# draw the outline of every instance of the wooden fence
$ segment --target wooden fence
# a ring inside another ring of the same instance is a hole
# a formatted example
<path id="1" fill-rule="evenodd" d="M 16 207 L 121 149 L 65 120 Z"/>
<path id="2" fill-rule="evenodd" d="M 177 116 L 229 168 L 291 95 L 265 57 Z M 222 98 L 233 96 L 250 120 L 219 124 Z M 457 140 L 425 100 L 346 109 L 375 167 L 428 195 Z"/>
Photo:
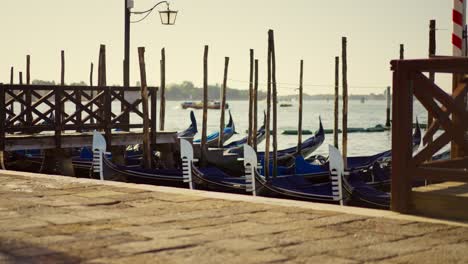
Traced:
<path id="1" fill-rule="evenodd" d="M 465 137 L 468 123 L 468 113 L 463 99 L 467 89 L 467 81 L 462 75 L 468 73 L 468 58 L 443 57 L 415 60 L 400 60 L 392 61 L 393 79 L 393 115 L 392 138 L 392 210 L 400 212 L 411 212 L 411 190 L 413 180 L 448 181 L 455 181 L 468 182 L 468 159 L 466 150 L 468 150 L 467 142 Z M 414 95 L 435 119 L 426 132 L 424 137 L 425 147 L 414 155 L 412 151 L 413 97 Z M 452 96 L 447 93 L 425 75 L 425 73 L 447 73 L 455 76 Z M 432 156 L 452 141 L 452 152 L 458 149 L 456 155 L 452 155 L 452 159 L 441 161 L 431 161 Z M 444 129 L 443 133 L 432 141 L 430 139 L 440 127 Z"/>

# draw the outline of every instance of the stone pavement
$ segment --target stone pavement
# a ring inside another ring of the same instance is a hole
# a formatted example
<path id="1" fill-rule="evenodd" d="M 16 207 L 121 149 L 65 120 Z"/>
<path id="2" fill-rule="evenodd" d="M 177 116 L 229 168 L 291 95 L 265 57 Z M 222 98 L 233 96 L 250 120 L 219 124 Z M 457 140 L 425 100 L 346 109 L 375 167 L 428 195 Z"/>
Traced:
<path id="1" fill-rule="evenodd" d="M 468 225 L 398 215 L 390 212 L 234 195 L 193 191 L 161 187 L 127 184 L 12 172 L 0 172 L 0 263 L 224 263 L 375 263 L 468 263 Z"/>

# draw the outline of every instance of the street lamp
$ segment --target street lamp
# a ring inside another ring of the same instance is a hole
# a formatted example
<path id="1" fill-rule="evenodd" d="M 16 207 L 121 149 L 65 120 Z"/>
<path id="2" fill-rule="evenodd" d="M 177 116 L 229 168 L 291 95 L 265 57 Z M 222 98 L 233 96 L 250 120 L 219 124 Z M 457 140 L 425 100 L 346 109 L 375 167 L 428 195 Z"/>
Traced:
<path id="1" fill-rule="evenodd" d="M 137 23 L 142 21 L 146 19 L 158 6 L 162 4 L 166 4 L 167 9 L 165 10 L 159 11 L 160 18 L 163 25 L 174 25 L 177 17 L 178 11 L 171 10 L 168 1 L 161 1 L 157 3 L 151 8 L 147 10 L 143 11 L 130 11 L 133 7 L 133 0 L 125 0 L 125 37 L 124 72 L 124 87 L 129 87 L 130 83 L 130 36 L 130 23 Z M 131 21 L 130 18 L 132 14 L 137 15 L 145 15 L 140 19 L 135 21 Z"/>
<path id="2" fill-rule="evenodd" d="M 147 10 L 138 12 L 130 10 L 134 7 L 134 0 L 124 0 L 125 4 L 125 8 L 124 12 L 125 16 L 125 22 L 124 51 L 124 74 L 123 79 L 124 87 L 130 87 L 130 23 L 136 23 L 140 22 L 144 20 L 161 4 L 166 4 L 167 9 L 159 12 L 162 25 L 174 25 L 177 15 L 178 11 L 170 10 L 169 3 L 168 1 L 161 1 L 157 3 L 151 8 Z M 132 14 L 139 15 L 145 15 L 140 19 L 135 21 L 131 21 L 130 18 Z M 123 123 L 129 124 L 129 115 L 125 115 L 123 118 Z"/>

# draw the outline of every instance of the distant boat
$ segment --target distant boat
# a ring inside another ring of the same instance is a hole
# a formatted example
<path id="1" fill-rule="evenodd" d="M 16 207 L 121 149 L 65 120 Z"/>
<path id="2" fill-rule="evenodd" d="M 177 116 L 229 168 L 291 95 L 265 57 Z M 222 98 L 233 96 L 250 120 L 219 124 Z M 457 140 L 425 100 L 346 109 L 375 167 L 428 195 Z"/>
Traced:
<path id="1" fill-rule="evenodd" d="M 282 103 L 281 102 L 280 107 L 291 107 L 294 105 L 290 103 Z"/>
<path id="2" fill-rule="evenodd" d="M 183 102 L 181 105 L 183 109 L 190 109 L 188 108 L 197 109 L 203 109 L 203 102 L 199 101 L 200 102 L 189 101 L 185 101 L 187 102 Z M 218 101 L 209 101 L 208 104 L 207 108 L 210 109 L 221 109 L 221 103 Z M 230 104 L 226 103 L 226 109 L 229 109 L 229 105 Z"/>

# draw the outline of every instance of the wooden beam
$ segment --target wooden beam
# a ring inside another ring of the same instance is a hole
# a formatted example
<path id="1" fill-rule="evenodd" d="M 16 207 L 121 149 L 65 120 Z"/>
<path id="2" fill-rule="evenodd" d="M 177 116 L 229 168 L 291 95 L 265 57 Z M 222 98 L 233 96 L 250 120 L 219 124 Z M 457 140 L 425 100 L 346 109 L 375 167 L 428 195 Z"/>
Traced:
<path id="1" fill-rule="evenodd" d="M 273 112 L 273 149 L 273 177 L 277 177 L 278 171 L 277 173 L 278 163 L 278 156 L 277 152 L 278 150 L 277 127 L 277 92 L 276 69 L 276 61 L 275 46 L 274 31 L 270 29 L 269 33 L 271 45 L 271 49 L 270 51 L 271 55 L 272 67 L 271 66 L 272 72 L 272 90 Z"/>
<path id="2" fill-rule="evenodd" d="M 94 64 L 92 63 L 91 62 L 90 71 L 89 81 L 91 89 L 90 92 L 91 100 L 94 96 L 94 89 L 92 88 L 93 86 L 93 76 Z M 95 122 L 94 118 L 91 118 L 90 121 L 91 124 L 94 124 Z M 92 103 L 90 107 L 91 111 L 92 113 L 94 105 Z"/>
<path id="3" fill-rule="evenodd" d="M 254 134 L 257 132 L 253 130 L 253 87 L 254 67 L 254 50 L 250 48 L 250 58 L 249 79 L 249 96 L 248 117 L 248 137 L 247 144 L 251 146 L 252 146 Z"/>
<path id="4" fill-rule="evenodd" d="M 404 59 L 404 44 L 400 44 L 399 59 L 402 60 Z"/>
<path id="5" fill-rule="evenodd" d="M 449 181 L 464 182 L 468 182 L 468 169 L 459 169 L 437 168 L 427 168 L 421 167 L 419 168 L 414 168 L 412 174 L 414 179 L 422 179 L 432 181 Z"/>
<path id="6" fill-rule="evenodd" d="M 427 59 L 408 59 L 403 62 L 400 66 L 409 70 L 423 72 L 448 73 L 459 73 L 463 74 L 468 72 L 468 58 L 458 57 L 434 57 L 429 60 Z M 392 69 L 396 62 L 395 60 L 391 61 Z"/>
<path id="7" fill-rule="evenodd" d="M 421 164 L 421 167 L 426 167 L 445 168 L 468 168 L 468 157 L 464 157 L 462 158 L 458 158 L 451 160 L 443 160 L 431 161 Z"/>
<path id="8" fill-rule="evenodd" d="M 149 131 L 150 127 L 149 122 L 148 99 L 148 92 L 146 76 L 145 55 L 145 47 L 139 47 L 138 49 L 140 70 L 141 89 L 142 105 L 143 112 L 144 116 L 143 121 L 143 164 L 144 168 L 151 168 L 152 160 L 152 155 L 150 145 L 150 136 Z"/>
<path id="9" fill-rule="evenodd" d="M 166 65 L 165 52 L 165 48 L 162 48 L 161 51 L 160 72 L 160 77 L 161 81 L 160 86 L 161 91 L 160 100 L 160 131 L 164 131 L 165 129 L 165 119 L 166 99 L 165 95 L 166 85 Z"/>
<path id="10" fill-rule="evenodd" d="M 449 143 L 451 139 L 450 135 L 446 132 L 445 132 L 441 135 L 430 144 L 426 146 L 426 147 L 413 157 L 412 163 L 416 166 L 417 166 L 425 161 L 430 160 L 434 154 L 438 151 L 443 147 Z"/>
<path id="11" fill-rule="evenodd" d="M 257 150 L 257 143 L 258 145 L 257 139 L 256 132 L 258 129 L 258 83 L 258 79 L 259 75 L 258 74 L 259 62 L 257 58 L 255 61 L 255 78 L 254 83 L 253 102 L 253 131 L 255 131 L 255 134 L 253 138 L 253 147 L 256 152 Z"/>
<path id="12" fill-rule="evenodd" d="M 32 97 L 31 90 L 26 90 L 25 93 L 26 113 L 26 123 L 28 126 L 32 126 L 32 123 L 33 117 L 31 109 L 32 101 Z M 31 59 L 30 55 L 26 55 L 26 84 L 29 85 L 31 84 Z"/>
<path id="13" fill-rule="evenodd" d="M 205 166 L 206 164 L 205 156 L 204 152 L 206 151 L 207 137 L 207 130 L 208 108 L 207 110 L 208 102 L 208 54 L 209 50 L 208 45 L 205 45 L 204 49 L 203 66 L 203 116 L 202 127 L 201 150 L 201 155 L 200 162 L 202 166 Z"/>
<path id="14" fill-rule="evenodd" d="M 335 148 L 339 149 L 338 137 L 339 123 L 339 58 L 337 55 L 335 58 L 335 87 L 334 108 L 334 133 L 333 131 L 334 144 Z"/>
<path id="15" fill-rule="evenodd" d="M 344 161 L 344 165 L 347 169 L 347 149 L 348 137 L 347 133 L 348 117 L 348 93 L 347 70 L 347 38 L 343 36 L 342 41 L 342 72 L 343 98 L 342 121 L 342 154 Z"/>
<path id="16" fill-rule="evenodd" d="M 434 20 L 430 20 L 429 31 L 429 58 L 433 57 L 436 53 L 436 21 Z M 427 128 L 429 128 L 432 124 L 434 120 L 433 116 L 429 111 L 428 113 Z M 430 71 L 429 75 L 429 79 L 433 82 L 435 81 L 435 73 Z M 433 138 L 433 136 L 428 136 L 427 138 L 427 142 L 428 143 L 432 142 Z M 426 143 L 422 142 L 425 144 L 426 144 Z"/>
<path id="17" fill-rule="evenodd" d="M 391 100 L 392 102 L 391 95 L 391 87 L 387 87 L 386 92 L 386 100 L 387 104 L 386 111 L 386 122 L 385 126 L 388 127 L 392 126 L 391 125 L 391 116 L 390 118 L 391 112 Z"/>
<path id="18" fill-rule="evenodd" d="M 395 61 L 393 76 L 393 81 L 392 124 L 392 169 L 391 210 L 403 213 L 409 212 L 410 208 L 411 186 L 411 180 L 408 174 L 408 169 L 410 166 L 409 162 L 412 156 L 412 111 L 413 97 L 411 92 L 412 88 L 412 83 L 408 79 L 409 77 L 408 72 L 401 68 L 402 61 Z"/>
<path id="19" fill-rule="evenodd" d="M 225 118 L 226 98 L 227 81 L 228 77 L 229 59 L 229 57 L 225 57 L 224 69 L 224 73 L 223 84 L 221 90 L 221 100 L 220 119 L 218 147 L 222 149 L 224 142 L 223 137 L 224 139 Z"/>
<path id="20" fill-rule="evenodd" d="M 266 131 L 265 148 L 264 163 L 263 165 L 264 175 L 267 181 L 269 180 L 270 176 L 270 127 L 271 105 L 271 55 L 272 57 L 271 50 L 271 43 L 272 42 L 268 41 L 268 50 L 267 55 L 268 53 L 267 66 L 267 99 L 266 122 L 265 127 Z"/>
<path id="21" fill-rule="evenodd" d="M 299 85 L 299 95 L 298 124 L 298 134 L 297 149 L 296 151 L 298 155 L 301 155 L 302 137 L 302 130 L 303 102 L 303 60 L 301 60 L 300 63 Z"/>
<path id="22" fill-rule="evenodd" d="M 426 130 L 426 132 L 423 138 L 423 143 L 426 144 L 432 139 L 435 134 L 440 128 L 440 123 L 436 118 L 432 123 L 430 127 Z M 461 83 L 455 90 L 452 94 L 452 99 L 456 102 L 463 100 L 462 96 L 465 91 L 466 91 L 467 87 L 466 83 Z M 449 114 L 447 108 L 444 106 L 441 107 L 442 111 L 448 114 Z"/>

